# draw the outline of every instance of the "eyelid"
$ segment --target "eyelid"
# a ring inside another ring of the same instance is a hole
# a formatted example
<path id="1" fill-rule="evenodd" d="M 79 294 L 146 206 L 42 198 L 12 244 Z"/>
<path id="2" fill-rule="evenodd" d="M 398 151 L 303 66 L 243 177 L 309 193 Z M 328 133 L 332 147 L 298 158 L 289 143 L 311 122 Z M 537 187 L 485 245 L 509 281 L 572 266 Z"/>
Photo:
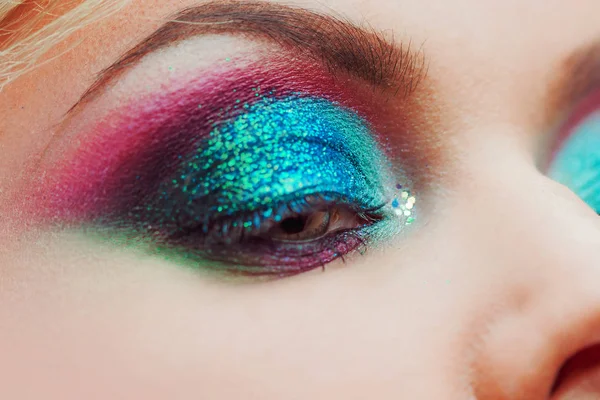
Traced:
<path id="1" fill-rule="evenodd" d="M 592 208 L 596 213 L 600 214 L 600 88 L 591 94 L 575 107 L 568 119 L 559 132 L 553 155 L 548 164 L 547 175 L 551 178 L 567 187 Z"/>

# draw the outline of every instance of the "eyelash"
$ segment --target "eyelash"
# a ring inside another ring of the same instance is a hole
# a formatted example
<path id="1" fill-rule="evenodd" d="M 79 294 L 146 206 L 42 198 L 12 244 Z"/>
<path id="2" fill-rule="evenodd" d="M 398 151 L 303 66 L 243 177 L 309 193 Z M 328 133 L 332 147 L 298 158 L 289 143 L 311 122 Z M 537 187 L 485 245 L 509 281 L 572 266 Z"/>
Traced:
<path id="1" fill-rule="evenodd" d="M 340 201 L 338 194 L 334 193 L 311 195 L 272 208 L 268 208 L 262 211 L 256 211 L 220 218 L 216 220 L 208 220 L 199 226 L 189 229 L 187 233 L 201 233 L 206 243 L 219 243 L 232 244 L 240 242 L 247 236 L 257 236 L 264 233 L 269 229 L 291 217 L 304 215 L 312 211 L 327 209 L 340 206 L 348 207 L 351 211 L 358 212 L 357 206 L 353 207 Z M 375 208 L 363 210 L 364 215 L 373 214 L 383 209 L 383 205 Z"/>
<path id="2" fill-rule="evenodd" d="M 364 209 L 346 204 L 336 194 L 322 195 L 308 196 L 262 212 L 243 213 L 207 223 L 201 227 L 189 229 L 164 238 L 164 243 L 170 247 L 183 249 L 194 258 L 219 262 L 219 269 L 224 268 L 237 275 L 260 276 L 291 276 L 321 267 L 354 251 L 364 254 L 368 248 L 368 241 L 372 232 L 385 218 L 384 205 L 371 209 Z M 360 221 L 359 226 L 327 232 L 323 236 L 308 240 L 297 240 L 285 241 L 275 239 L 269 236 L 269 230 L 289 218 L 309 215 L 320 210 L 330 210 L 341 206 L 350 213 L 357 215 Z M 226 266 L 232 263 L 236 264 L 234 270 Z M 231 254 L 244 254 L 237 258 Z"/>

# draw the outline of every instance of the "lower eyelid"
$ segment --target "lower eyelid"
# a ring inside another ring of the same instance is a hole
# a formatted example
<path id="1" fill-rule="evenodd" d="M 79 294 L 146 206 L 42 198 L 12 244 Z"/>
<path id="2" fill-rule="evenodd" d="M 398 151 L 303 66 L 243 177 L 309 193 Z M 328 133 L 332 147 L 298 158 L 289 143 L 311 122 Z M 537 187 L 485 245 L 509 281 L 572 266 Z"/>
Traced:
<path id="1" fill-rule="evenodd" d="M 166 247 L 181 254 L 186 254 L 186 259 L 195 261 L 200 265 L 213 265 L 212 269 L 237 275 L 258 276 L 288 276 L 297 274 L 321 267 L 339 258 L 344 258 L 347 254 L 356 252 L 363 254 L 370 245 L 373 240 L 382 240 L 390 237 L 401 230 L 402 223 L 406 223 L 407 217 L 399 218 L 396 211 L 406 210 L 406 205 L 414 205 L 411 199 L 396 208 L 388 204 L 373 211 L 370 221 L 354 228 L 335 232 L 317 240 L 306 242 L 296 243 L 292 242 L 275 244 L 267 240 L 253 241 L 235 241 L 231 243 L 218 242 L 210 244 L 205 249 L 197 245 L 202 242 L 202 238 L 189 234 Z"/>
<path id="2" fill-rule="evenodd" d="M 276 249 L 268 243 L 255 243 L 248 247 L 239 246 L 213 247 L 206 253 L 198 253 L 184 249 L 180 249 L 187 253 L 190 258 L 196 257 L 200 263 L 215 263 L 213 267 L 220 271 L 236 274 L 261 276 L 286 275 L 293 275 L 323 266 L 353 251 L 361 251 L 360 248 L 366 248 L 367 244 L 364 232 L 357 230 L 342 232 L 319 241 L 303 243 L 290 243 L 279 245 Z"/>

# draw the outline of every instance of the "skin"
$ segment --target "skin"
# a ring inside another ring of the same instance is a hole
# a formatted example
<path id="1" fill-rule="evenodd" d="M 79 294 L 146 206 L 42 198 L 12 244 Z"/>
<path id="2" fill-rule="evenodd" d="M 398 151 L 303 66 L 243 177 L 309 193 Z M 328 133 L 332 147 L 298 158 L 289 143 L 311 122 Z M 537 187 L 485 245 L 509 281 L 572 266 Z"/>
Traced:
<path id="1" fill-rule="evenodd" d="M 0 392 L 0 398 L 89 399 L 125 398 L 132 399 L 196 398 L 211 399 L 547 399 L 560 367 L 575 354 L 600 340 L 600 218 L 570 191 L 547 177 L 536 167 L 549 142 L 549 128 L 559 122 L 565 109 L 547 112 L 570 55 L 600 38 L 600 3 L 595 0 L 462 0 L 294 1 L 296 5 L 344 16 L 423 45 L 430 62 L 428 76 L 435 98 L 425 92 L 420 101 L 431 107 L 423 126 L 438 131 L 445 156 L 439 167 L 444 179 L 424 196 L 420 221 L 414 229 L 362 257 L 288 279 L 254 284 L 220 280 L 149 255 L 92 240 L 82 234 L 60 232 L 23 224 L 12 196 L 29 183 L 23 173 L 37 154 L 49 145 L 65 112 L 77 101 L 99 72 L 162 23 L 162 18 L 193 2 L 184 1 L 138 0 L 108 19 L 85 28 L 50 52 L 58 57 L 9 84 L 0 97 L 0 215 L 7 216 L 0 226 Z M 238 38 L 204 37 L 191 41 L 201 50 L 145 61 L 81 112 L 75 126 L 84 126 L 107 108 L 113 107 L 159 83 L 161 69 L 171 60 L 184 70 L 240 51 L 252 53 L 255 45 Z M 551 398 L 599 398 L 600 376 L 597 372 L 596 383 L 565 385 Z M 57 149 L 36 168 L 40 174 L 62 155 Z M 59 149 L 78 131 L 75 127 L 54 145 Z"/>

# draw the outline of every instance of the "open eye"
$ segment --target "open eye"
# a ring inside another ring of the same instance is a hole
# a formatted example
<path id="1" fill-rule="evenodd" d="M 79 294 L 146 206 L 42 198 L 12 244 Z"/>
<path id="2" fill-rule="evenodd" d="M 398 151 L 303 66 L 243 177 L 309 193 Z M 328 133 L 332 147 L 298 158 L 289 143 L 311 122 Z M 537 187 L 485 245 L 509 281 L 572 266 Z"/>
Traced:
<path id="1" fill-rule="evenodd" d="M 317 239 L 328 233 L 332 215 L 329 210 L 314 212 L 308 215 L 297 215 L 286 218 L 273 228 L 265 235 L 275 240 L 288 241 L 300 241 Z"/>
<path id="2" fill-rule="evenodd" d="M 146 179 L 150 182 L 148 195 L 131 197 L 134 201 L 125 208 L 129 219 L 124 226 L 133 226 L 136 235 L 147 237 L 165 247 L 175 249 L 200 265 L 238 274 L 288 276 L 321 267 L 356 250 L 364 249 L 372 241 L 396 232 L 395 228 L 410 221 L 412 213 L 408 208 L 399 213 L 400 200 L 393 201 L 393 182 L 385 156 L 373 138 L 368 122 L 352 110 L 328 99 L 296 93 L 285 95 L 270 94 L 256 97 L 252 91 L 252 99 L 245 107 L 219 110 L 206 135 L 195 138 L 190 148 L 178 154 L 173 164 L 166 167 L 151 180 L 141 174 L 130 187 L 137 187 Z M 189 118 L 176 132 L 198 132 L 197 118 Z M 413 205 L 407 192 L 402 192 L 402 200 Z M 196 107 L 194 113 L 207 112 Z"/>
<path id="3" fill-rule="evenodd" d="M 276 241 L 291 242 L 297 242 L 317 240 L 331 233 L 343 230 L 355 229 L 367 222 L 364 218 L 362 218 L 352 211 L 342 207 L 333 207 L 328 209 L 315 211 L 305 214 L 299 214 L 290 216 L 284 219 L 265 234 L 266 237 Z"/>
<path id="4" fill-rule="evenodd" d="M 550 177 L 567 186 L 600 215 L 600 92 L 596 92 L 587 98 L 572 114 L 562 131 L 548 171 Z"/>
<path id="5" fill-rule="evenodd" d="M 305 91 L 294 86 L 306 84 L 298 79 L 279 81 L 255 76 L 254 68 L 249 68 L 252 80 L 238 70 L 226 71 L 205 79 L 188 91 L 171 91 L 133 108 L 123 124 L 111 124 L 66 162 L 55 192 L 67 193 L 66 199 L 57 198 L 58 209 L 109 234 L 123 235 L 128 243 L 141 243 L 150 251 L 197 268 L 211 269 L 226 273 L 268 276 L 290 276 L 318 268 L 395 235 L 404 226 L 413 223 L 415 199 L 410 193 L 410 180 L 387 157 L 376 138 L 375 126 L 368 120 L 372 108 L 344 103 L 345 95 L 320 92 L 311 86 Z M 88 154 L 112 154 L 109 162 Z"/>

